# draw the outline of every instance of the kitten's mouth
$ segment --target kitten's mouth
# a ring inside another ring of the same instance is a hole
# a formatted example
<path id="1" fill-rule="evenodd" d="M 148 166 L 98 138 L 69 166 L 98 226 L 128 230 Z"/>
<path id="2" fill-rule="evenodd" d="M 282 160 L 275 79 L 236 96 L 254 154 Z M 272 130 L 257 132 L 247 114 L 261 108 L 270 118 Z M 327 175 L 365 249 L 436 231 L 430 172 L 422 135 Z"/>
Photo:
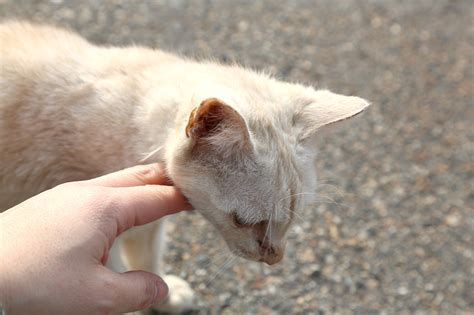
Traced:
<path id="1" fill-rule="evenodd" d="M 265 254 L 258 260 L 261 262 L 263 262 L 269 265 L 273 265 L 279 262 L 283 259 L 284 255 L 284 253 L 282 250 L 281 252 L 270 254 Z"/>
<path id="2" fill-rule="evenodd" d="M 283 255 L 282 255 L 278 257 L 263 257 L 259 259 L 259 262 L 263 262 L 267 264 L 268 265 L 273 265 L 281 261 L 283 257 Z"/>
<path id="3" fill-rule="evenodd" d="M 264 251 L 260 251 L 260 253 L 255 253 L 248 250 L 239 246 L 236 249 L 232 250 L 234 254 L 243 258 L 251 260 L 265 263 L 269 265 L 273 265 L 279 262 L 283 259 L 284 255 L 284 249 L 276 248 L 278 249 L 272 248 Z"/>

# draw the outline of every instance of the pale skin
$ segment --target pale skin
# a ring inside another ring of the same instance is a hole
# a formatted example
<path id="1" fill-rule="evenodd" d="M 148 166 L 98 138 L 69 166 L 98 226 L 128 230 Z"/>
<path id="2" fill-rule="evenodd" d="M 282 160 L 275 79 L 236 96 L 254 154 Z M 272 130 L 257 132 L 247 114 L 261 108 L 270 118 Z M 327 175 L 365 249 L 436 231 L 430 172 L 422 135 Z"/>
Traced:
<path id="1" fill-rule="evenodd" d="M 110 314 L 130 312 L 145 309 L 165 299 L 168 292 L 167 286 L 159 276 L 143 271 L 132 271 L 124 273 L 113 272 L 105 266 L 110 248 L 117 236 L 131 227 L 142 225 L 191 207 L 184 197 L 169 181 L 159 164 L 134 167 L 89 180 L 63 184 L 42 193 L 0 214 L 0 303 L 8 313 L 17 314 L 29 313 L 43 314 Z"/>

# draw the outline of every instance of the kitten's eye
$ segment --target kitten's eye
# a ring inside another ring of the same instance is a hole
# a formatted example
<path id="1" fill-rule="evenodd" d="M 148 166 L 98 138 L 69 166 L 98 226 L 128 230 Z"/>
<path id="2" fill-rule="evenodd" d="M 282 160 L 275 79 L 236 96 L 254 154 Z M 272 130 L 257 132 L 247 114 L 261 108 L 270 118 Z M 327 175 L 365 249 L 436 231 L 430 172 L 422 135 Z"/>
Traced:
<path id="1" fill-rule="evenodd" d="M 243 220 L 239 218 L 236 212 L 233 212 L 232 215 L 233 224 L 237 227 L 239 228 L 248 227 L 249 225 L 244 222 L 243 221 Z"/>

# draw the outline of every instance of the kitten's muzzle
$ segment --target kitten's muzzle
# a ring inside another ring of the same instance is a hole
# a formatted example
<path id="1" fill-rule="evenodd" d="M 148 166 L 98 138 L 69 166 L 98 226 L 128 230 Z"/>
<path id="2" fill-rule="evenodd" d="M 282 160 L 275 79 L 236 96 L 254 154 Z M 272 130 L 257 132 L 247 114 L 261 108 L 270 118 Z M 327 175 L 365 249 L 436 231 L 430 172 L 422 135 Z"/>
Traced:
<path id="1" fill-rule="evenodd" d="M 282 259 L 284 255 L 284 249 L 283 247 L 270 244 L 267 242 L 258 241 L 259 247 L 259 253 L 261 257 L 259 261 L 267 263 L 268 265 L 272 265 L 277 263 L 282 260 Z"/>

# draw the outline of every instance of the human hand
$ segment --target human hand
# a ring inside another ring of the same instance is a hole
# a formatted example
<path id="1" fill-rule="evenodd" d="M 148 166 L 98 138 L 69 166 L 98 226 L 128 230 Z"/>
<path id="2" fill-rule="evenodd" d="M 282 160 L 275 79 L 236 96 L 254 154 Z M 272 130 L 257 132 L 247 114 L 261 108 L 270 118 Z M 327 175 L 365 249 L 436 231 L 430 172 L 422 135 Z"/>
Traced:
<path id="1" fill-rule="evenodd" d="M 161 278 L 154 274 L 143 271 L 116 273 L 105 267 L 109 251 L 115 238 L 124 231 L 134 226 L 142 225 L 191 207 L 176 188 L 170 185 L 161 166 L 155 164 L 130 168 L 90 180 L 63 184 L 42 193 L 0 214 L 0 301 L 7 313 L 22 314 L 102 314 L 130 312 L 143 309 L 163 300 L 167 296 L 168 288 Z"/>

